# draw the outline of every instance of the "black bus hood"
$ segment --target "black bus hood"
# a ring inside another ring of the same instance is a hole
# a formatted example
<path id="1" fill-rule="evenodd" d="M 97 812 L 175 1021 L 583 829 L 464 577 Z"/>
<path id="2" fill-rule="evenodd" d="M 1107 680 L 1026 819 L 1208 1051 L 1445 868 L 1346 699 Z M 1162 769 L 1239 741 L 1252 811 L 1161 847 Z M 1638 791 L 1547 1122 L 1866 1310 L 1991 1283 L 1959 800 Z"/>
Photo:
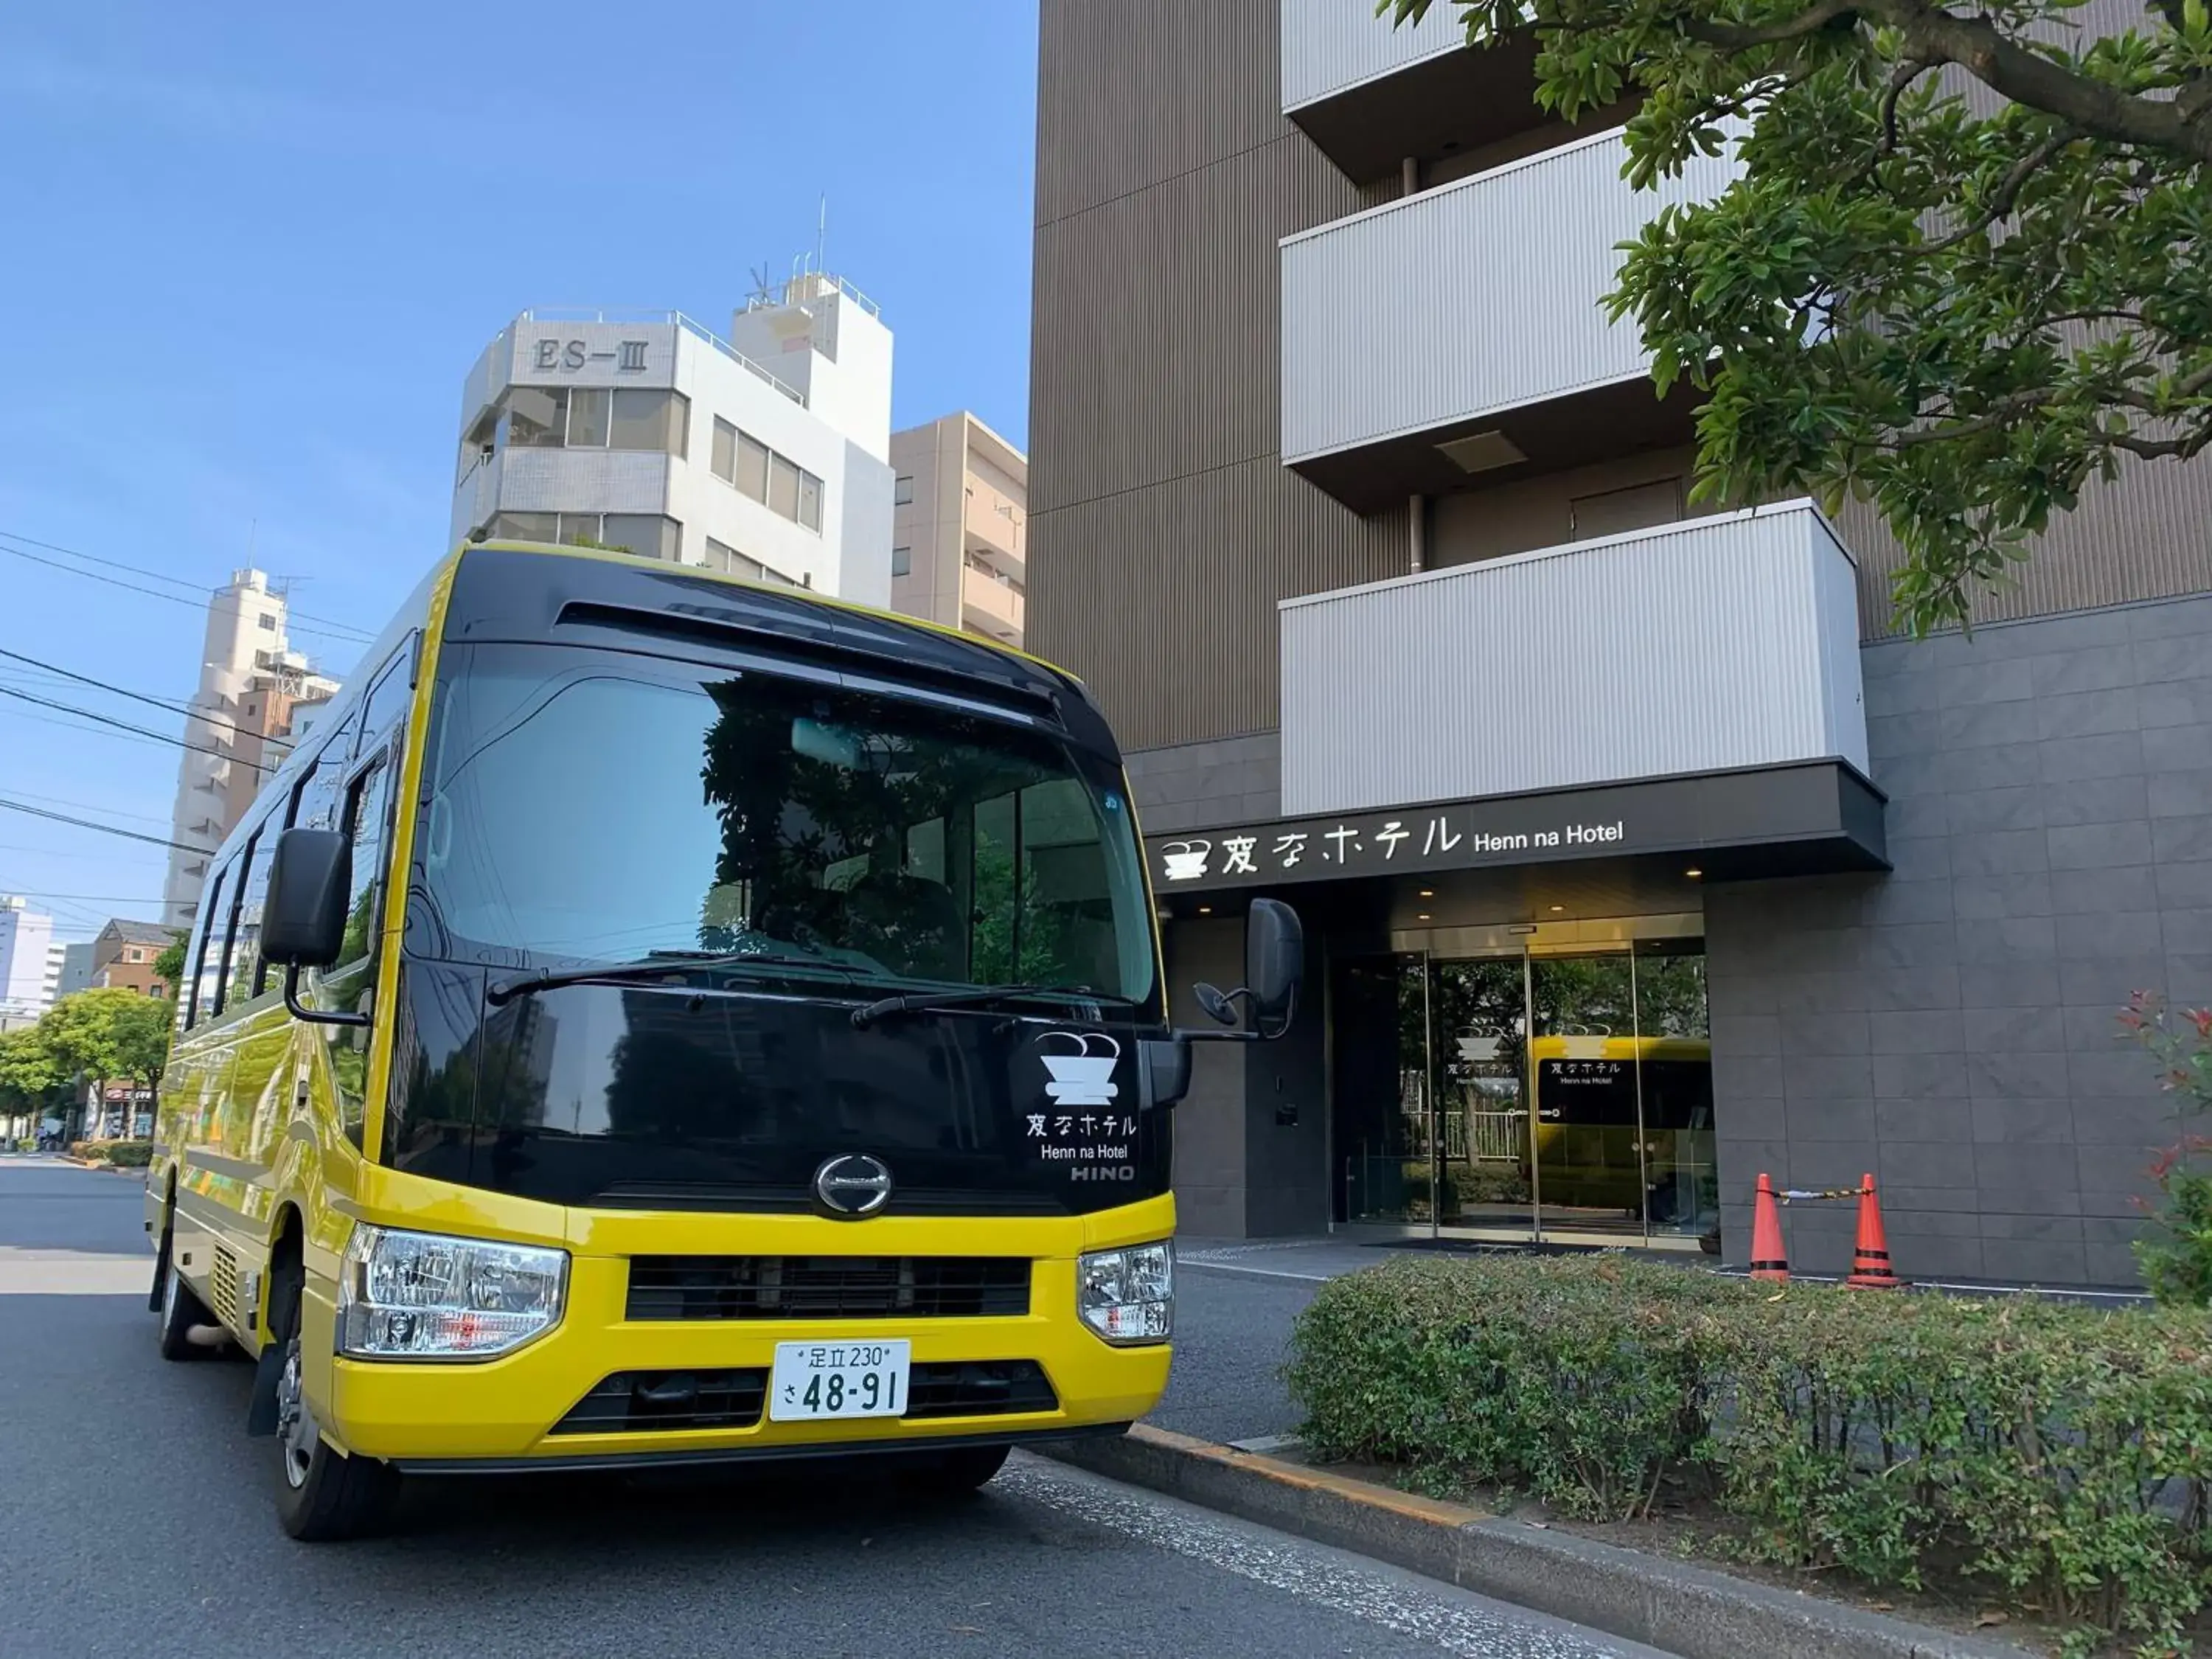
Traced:
<path id="1" fill-rule="evenodd" d="M 872 1214 L 1070 1214 L 1105 1209 L 1167 1191 L 1172 1113 L 1149 1105 L 1148 1031 L 1109 1005 L 1098 1020 L 975 1008 L 906 1012 L 855 1029 L 850 1012 L 870 995 L 754 987 L 572 985 L 488 1005 L 485 968 L 404 957 L 380 1161 L 416 1174 L 565 1206 L 848 1215 L 817 1183 L 824 1167 L 842 1157 L 874 1158 L 890 1176 L 890 1195 Z"/>

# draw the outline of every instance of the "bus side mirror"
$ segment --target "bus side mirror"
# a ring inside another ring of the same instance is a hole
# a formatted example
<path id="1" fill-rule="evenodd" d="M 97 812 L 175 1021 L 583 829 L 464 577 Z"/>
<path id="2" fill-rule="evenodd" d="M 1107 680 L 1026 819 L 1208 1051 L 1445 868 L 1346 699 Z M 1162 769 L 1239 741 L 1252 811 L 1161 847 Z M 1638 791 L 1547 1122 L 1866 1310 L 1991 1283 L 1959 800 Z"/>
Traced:
<path id="1" fill-rule="evenodd" d="M 1279 1036 L 1291 1022 L 1304 975 L 1304 960 L 1302 925 L 1293 908 L 1278 900 L 1254 899 L 1248 915 L 1246 986 L 1256 1028 L 1263 1036 Z"/>
<path id="2" fill-rule="evenodd" d="M 285 830 L 277 842 L 263 916 L 261 940 L 264 959 L 292 969 L 327 968 L 337 962 L 343 945 L 350 884 L 350 843 L 341 831 L 300 827 Z"/>
<path id="3" fill-rule="evenodd" d="M 1279 901 L 1261 897 L 1252 902 L 1247 919 L 1245 984 L 1227 994 L 1207 983 L 1194 986 L 1194 995 L 1205 1012 L 1222 1025 L 1234 1027 L 1238 1021 L 1234 1004 L 1243 999 L 1250 1008 L 1252 1029 L 1219 1033 L 1190 1032 L 1189 1036 L 1216 1036 L 1236 1040 L 1273 1040 L 1284 1035 L 1291 1024 L 1304 976 L 1304 959 L 1302 924 L 1292 908 Z"/>

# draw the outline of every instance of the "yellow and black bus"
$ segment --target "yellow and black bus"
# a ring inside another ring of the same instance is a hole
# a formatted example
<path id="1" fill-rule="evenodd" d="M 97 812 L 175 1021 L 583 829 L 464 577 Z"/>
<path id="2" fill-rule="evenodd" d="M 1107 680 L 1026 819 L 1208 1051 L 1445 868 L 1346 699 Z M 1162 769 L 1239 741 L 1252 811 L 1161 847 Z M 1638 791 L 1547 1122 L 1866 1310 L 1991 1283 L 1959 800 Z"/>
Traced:
<path id="1" fill-rule="evenodd" d="M 1170 1027 L 1155 914 L 1119 751 L 1079 681 L 977 638 L 811 595 L 618 555 L 495 542 L 465 547 L 434 568 L 211 860 L 194 930 L 146 1191 L 161 1352 L 182 1360 L 225 1337 L 258 1360 L 249 1428 L 275 1442 L 279 1517 L 296 1538 L 345 1537 L 377 1522 L 402 1475 L 872 1453 L 925 1485 L 980 1485 L 1021 1440 L 1119 1430 L 1152 1407 L 1166 1382 L 1173 1301 L 1170 1110 L 1187 1086 L 1191 1036 Z M 1238 1039 L 1276 1035 L 1288 1019 L 1303 967 L 1297 918 L 1262 900 L 1249 918 L 1247 1005 Z"/>

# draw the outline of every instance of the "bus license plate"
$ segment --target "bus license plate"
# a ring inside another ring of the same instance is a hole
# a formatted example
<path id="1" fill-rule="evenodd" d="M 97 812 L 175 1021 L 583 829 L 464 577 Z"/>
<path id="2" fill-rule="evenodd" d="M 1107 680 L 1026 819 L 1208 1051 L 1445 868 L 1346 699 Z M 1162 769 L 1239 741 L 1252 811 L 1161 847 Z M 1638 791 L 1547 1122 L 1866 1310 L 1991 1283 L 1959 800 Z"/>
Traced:
<path id="1" fill-rule="evenodd" d="M 898 1417 L 907 1409 L 911 1343 L 899 1340 L 778 1343 L 775 1349 L 768 1414 L 773 1421 Z"/>

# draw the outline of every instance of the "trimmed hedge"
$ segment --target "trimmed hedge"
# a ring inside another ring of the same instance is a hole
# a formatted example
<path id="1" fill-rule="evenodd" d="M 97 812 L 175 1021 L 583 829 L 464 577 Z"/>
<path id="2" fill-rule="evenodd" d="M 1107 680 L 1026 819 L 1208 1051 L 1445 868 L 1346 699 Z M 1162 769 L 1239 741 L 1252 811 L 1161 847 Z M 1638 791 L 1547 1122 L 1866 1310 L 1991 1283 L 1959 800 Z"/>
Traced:
<path id="1" fill-rule="evenodd" d="M 1428 1484 L 1483 1482 L 1533 1493 L 1571 1516 L 1619 1520 L 1649 1512 L 1664 1476 L 1690 1474 L 1741 1525 L 1742 1547 L 1758 1559 L 1802 1566 L 1837 1566 L 1876 1584 L 1918 1589 L 1929 1576 L 1959 1576 L 2039 1604 L 2051 1617 L 2172 1640 L 2204 1601 L 2212 1563 L 2212 1321 L 2202 1313 L 2112 1312 L 2018 1297 L 1979 1302 L 1795 1284 L 1786 1291 L 1654 1262 L 1602 1257 L 1407 1258 L 1326 1284 L 1297 1324 L 1287 1377 L 1320 1455 L 1400 1462 Z"/>
<path id="2" fill-rule="evenodd" d="M 90 1162 L 105 1162 L 117 1168 L 142 1169 L 149 1166 L 152 1147 L 151 1140 L 145 1139 L 94 1139 L 71 1143 L 70 1150 L 71 1155 Z"/>

